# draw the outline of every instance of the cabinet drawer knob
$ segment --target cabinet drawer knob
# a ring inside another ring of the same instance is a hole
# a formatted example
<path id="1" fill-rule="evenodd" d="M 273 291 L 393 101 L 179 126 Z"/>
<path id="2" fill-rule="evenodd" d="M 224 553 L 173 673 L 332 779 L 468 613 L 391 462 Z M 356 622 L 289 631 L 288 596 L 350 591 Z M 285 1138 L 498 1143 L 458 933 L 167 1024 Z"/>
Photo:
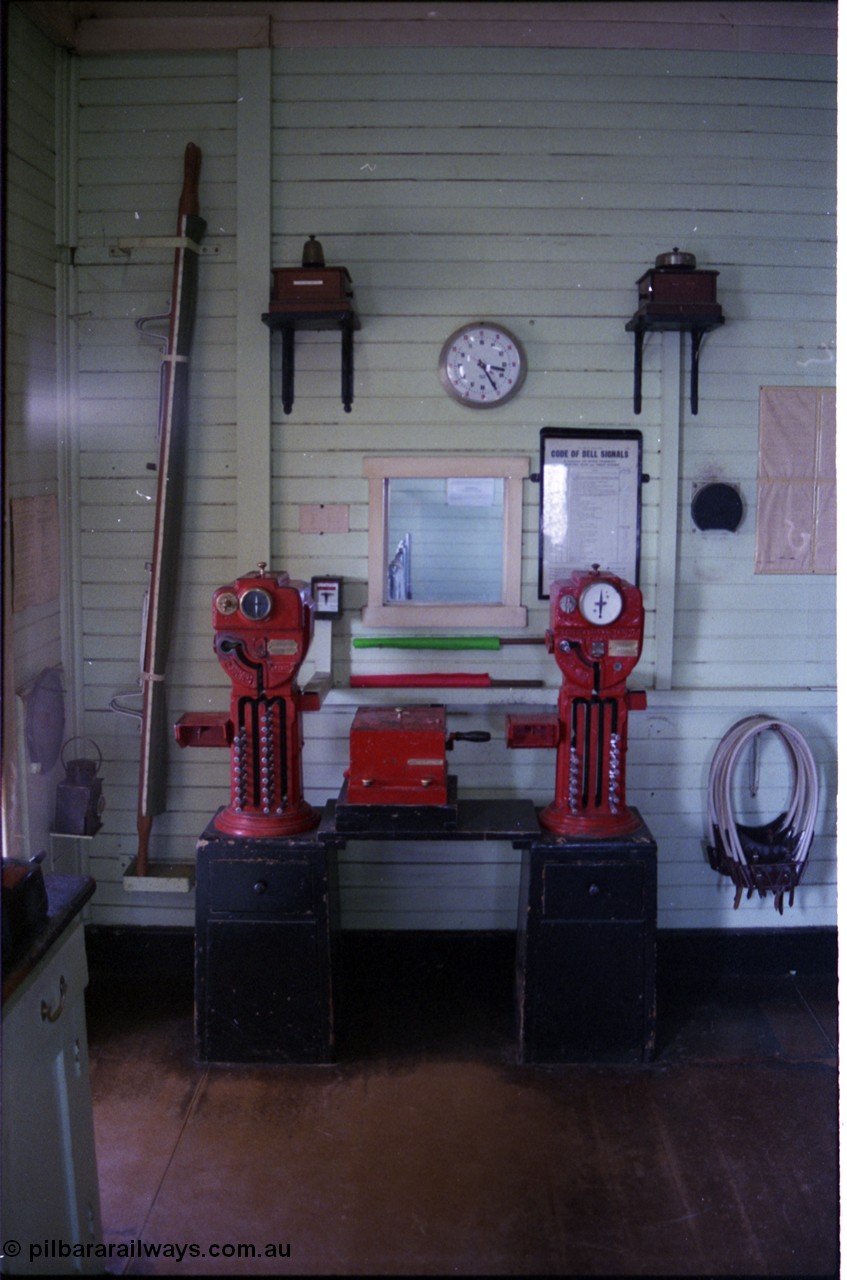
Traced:
<path id="1" fill-rule="evenodd" d="M 59 985 L 59 1002 L 55 1007 L 45 1000 L 42 1000 L 40 1009 L 42 1021 L 48 1021 L 53 1024 L 59 1019 L 63 1011 L 68 986 L 64 976 L 60 976 Z"/>
<path id="2" fill-rule="evenodd" d="M 267 892 L 268 886 L 267 882 L 263 880 L 257 880 L 253 887 L 254 891 L 257 895 L 261 895 Z"/>
<path id="3" fill-rule="evenodd" d="M 588 891 L 588 895 L 592 897 L 598 896 L 601 892 L 600 888 L 595 882 L 589 885 Z"/>

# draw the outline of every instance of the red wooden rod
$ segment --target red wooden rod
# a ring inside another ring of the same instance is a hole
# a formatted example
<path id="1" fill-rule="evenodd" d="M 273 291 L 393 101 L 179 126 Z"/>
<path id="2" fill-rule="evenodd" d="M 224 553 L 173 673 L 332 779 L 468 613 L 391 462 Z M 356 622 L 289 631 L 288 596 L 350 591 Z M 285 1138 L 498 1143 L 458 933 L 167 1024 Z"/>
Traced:
<path id="1" fill-rule="evenodd" d="M 351 675 L 350 680 L 350 687 L 394 688 L 437 687 L 485 687 L 515 687 L 528 688 L 543 687 L 543 680 L 496 680 L 486 673 L 413 673 L 409 674 L 374 675 Z"/>

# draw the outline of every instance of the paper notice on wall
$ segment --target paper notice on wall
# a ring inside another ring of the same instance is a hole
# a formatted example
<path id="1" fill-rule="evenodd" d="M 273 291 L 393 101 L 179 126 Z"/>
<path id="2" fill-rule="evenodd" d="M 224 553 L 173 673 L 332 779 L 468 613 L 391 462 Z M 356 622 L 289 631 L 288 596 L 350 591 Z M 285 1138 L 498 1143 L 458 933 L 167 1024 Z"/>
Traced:
<path id="1" fill-rule="evenodd" d="M 540 523 L 540 554 L 539 595 L 548 596 L 552 581 L 569 576 L 575 570 L 589 569 L 595 563 L 629 582 L 638 584 L 640 548 L 641 433 L 633 431 L 612 432 L 562 428 L 541 430 L 542 485 Z"/>
<path id="2" fill-rule="evenodd" d="M 502 501 L 503 480 L 496 481 L 494 477 L 449 477 L 446 481 L 446 492 L 447 504 L 451 506 L 493 506 L 496 501 Z"/>
<path id="3" fill-rule="evenodd" d="M 349 504 L 300 504 L 299 511 L 299 533 L 313 534 L 345 533 L 349 532 Z"/>
<path id="4" fill-rule="evenodd" d="M 835 486 L 835 389 L 829 388 L 765 387 L 760 390 L 758 487 L 755 572 L 759 573 L 834 573 L 836 569 Z"/>
<path id="5" fill-rule="evenodd" d="M 12 597 L 14 614 L 36 605 L 46 604 L 58 597 L 60 584 L 60 549 L 58 503 L 56 494 L 11 499 Z"/>

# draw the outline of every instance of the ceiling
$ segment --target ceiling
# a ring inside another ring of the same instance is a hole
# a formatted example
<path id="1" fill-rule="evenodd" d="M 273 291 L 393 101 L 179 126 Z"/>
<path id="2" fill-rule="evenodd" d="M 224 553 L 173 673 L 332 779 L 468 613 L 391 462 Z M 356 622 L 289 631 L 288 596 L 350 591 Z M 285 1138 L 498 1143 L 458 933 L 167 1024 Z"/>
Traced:
<path id="1" fill-rule="evenodd" d="M 509 5 L 483 0 L 362 0 L 322 0 L 310 3 L 293 0 L 16 0 L 20 8 L 56 43 L 87 57 L 125 52 L 197 51 L 236 48 L 377 46 L 388 47 L 593 47 L 678 49 L 836 55 L 838 0 L 725 0 L 719 5 L 692 0 L 510 0 Z"/>

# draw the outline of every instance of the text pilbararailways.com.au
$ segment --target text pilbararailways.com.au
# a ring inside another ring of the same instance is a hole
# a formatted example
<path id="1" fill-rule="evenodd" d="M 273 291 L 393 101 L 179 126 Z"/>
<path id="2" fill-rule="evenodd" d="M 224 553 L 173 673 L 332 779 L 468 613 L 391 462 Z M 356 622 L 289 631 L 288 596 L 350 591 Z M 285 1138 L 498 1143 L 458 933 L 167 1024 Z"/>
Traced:
<path id="1" fill-rule="evenodd" d="M 262 1244 L 247 1242 L 212 1242 L 204 1245 L 196 1242 L 157 1242 L 134 1238 L 126 1241 L 102 1243 L 92 1242 L 72 1242 L 61 1239 L 46 1239 L 28 1242 L 10 1238 L 3 1242 L 0 1258 L 12 1258 L 28 1256 L 30 1263 L 43 1260 L 120 1259 L 163 1259 L 181 1262 L 185 1259 L 221 1258 L 226 1259 L 286 1259 L 291 1257 L 291 1242 L 270 1242 Z"/>

